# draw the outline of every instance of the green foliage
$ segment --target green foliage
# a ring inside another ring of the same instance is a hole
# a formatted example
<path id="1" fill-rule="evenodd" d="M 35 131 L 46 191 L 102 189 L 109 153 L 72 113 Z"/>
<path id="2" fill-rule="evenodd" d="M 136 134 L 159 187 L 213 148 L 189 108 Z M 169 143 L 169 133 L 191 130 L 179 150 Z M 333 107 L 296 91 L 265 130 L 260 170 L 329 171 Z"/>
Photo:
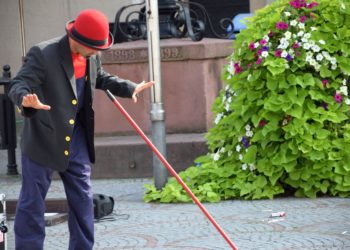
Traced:
<path id="1" fill-rule="evenodd" d="M 181 177 L 200 200 L 212 202 L 234 198 L 253 199 L 272 198 L 278 195 L 294 193 L 296 197 L 315 197 L 322 195 L 346 197 L 350 196 L 350 126 L 349 122 L 350 100 L 348 96 L 348 88 L 350 69 L 350 2 L 343 0 L 320 0 L 316 3 L 302 0 L 281 0 L 275 2 L 256 13 L 247 23 L 247 29 L 242 31 L 233 43 L 234 52 L 230 57 L 223 76 L 227 84 L 213 104 L 213 111 L 216 117 L 215 124 L 207 134 L 209 153 L 196 159 L 196 164 L 180 174 Z M 177 202 L 187 202 L 191 200 L 175 179 L 170 179 L 169 183 L 161 190 L 157 190 L 152 186 L 148 186 L 144 201 Z"/>

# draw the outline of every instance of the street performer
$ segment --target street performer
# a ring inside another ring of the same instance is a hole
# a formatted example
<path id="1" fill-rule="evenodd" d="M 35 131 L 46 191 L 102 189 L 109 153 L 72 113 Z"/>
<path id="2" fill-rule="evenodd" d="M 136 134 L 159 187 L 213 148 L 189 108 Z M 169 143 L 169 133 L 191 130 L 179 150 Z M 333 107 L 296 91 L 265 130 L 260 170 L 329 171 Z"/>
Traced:
<path id="1" fill-rule="evenodd" d="M 142 91 L 152 86 L 155 82 L 143 82 L 139 84 L 119 78 L 104 71 L 101 66 L 99 51 L 110 49 L 113 44 L 113 37 L 109 31 L 108 20 L 104 14 L 97 10 L 90 9 L 80 12 L 76 19 L 66 24 L 66 35 L 47 41 L 42 42 L 32 47 L 27 54 L 23 64 L 10 86 L 9 96 L 18 107 L 24 117 L 23 134 L 21 140 L 22 162 L 22 186 L 17 205 L 14 227 L 16 250 L 38 250 L 43 249 L 45 234 L 45 198 L 51 182 L 53 172 L 58 171 L 64 185 L 69 208 L 68 224 L 70 235 L 69 250 L 92 250 L 94 242 L 94 226 L 93 203 L 90 179 L 91 171 L 91 163 L 95 162 L 94 141 L 94 112 L 92 104 L 95 89 L 109 90 L 116 96 L 131 98 L 137 103 L 137 95 Z"/>

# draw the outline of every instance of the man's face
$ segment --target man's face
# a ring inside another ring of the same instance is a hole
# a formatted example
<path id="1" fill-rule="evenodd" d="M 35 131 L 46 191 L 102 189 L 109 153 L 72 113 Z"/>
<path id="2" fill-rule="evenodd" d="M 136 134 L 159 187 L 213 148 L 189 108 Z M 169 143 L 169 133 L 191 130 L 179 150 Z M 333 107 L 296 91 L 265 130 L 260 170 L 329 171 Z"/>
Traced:
<path id="1" fill-rule="evenodd" d="M 76 43 L 76 48 L 75 48 L 77 53 L 78 53 L 84 57 L 87 58 L 93 55 L 96 55 L 97 54 L 97 50 L 84 46 L 78 43 Z"/>

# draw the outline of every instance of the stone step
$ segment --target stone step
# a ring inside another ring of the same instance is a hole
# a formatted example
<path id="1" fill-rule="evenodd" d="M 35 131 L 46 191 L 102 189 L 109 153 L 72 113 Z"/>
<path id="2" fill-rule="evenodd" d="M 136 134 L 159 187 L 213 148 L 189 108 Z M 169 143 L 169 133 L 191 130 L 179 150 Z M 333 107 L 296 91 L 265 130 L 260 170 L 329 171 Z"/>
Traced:
<path id="1" fill-rule="evenodd" d="M 92 179 L 107 178 L 138 178 L 153 177 L 153 161 L 152 150 L 140 136 L 135 135 L 132 136 L 97 137 L 95 141 L 96 157 L 96 162 L 93 166 L 92 171 Z M 170 134 L 166 136 L 167 152 L 167 160 L 176 171 L 178 172 L 185 169 L 193 164 L 194 159 L 201 155 L 206 154 L 208 150 L 203 132 L 199 134 Z"/>

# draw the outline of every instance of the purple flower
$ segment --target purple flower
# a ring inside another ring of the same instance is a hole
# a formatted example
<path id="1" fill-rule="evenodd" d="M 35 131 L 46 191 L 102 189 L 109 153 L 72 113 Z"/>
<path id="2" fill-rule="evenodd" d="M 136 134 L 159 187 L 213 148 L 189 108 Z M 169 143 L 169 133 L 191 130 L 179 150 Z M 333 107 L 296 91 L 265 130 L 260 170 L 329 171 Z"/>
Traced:
<path id="1" fill-rule="evenodd" d="M 266 46 L 263 46 L 262 49 L 262 51 L 268 51 L 270 49 Z"/>
<path id="2" fill-rule="evenodd" d="M 328 110 L 328 104 L 324 102 L 323 104 L 322 102 L 322 107 L 326 110 Z"/>
<path id="3" fill-rule="evenodd" d="M 246 137 L 243 137 L 241 143 L 242 141 L 243 146 L 246 148 L 248 148 L 250 146 L 249 141 Z"/>
<path id="4" fill-rule="evenodd" d="M 342 102 L 342 98 L 341 94 L 336 92 L 334 96 L 334 98 L 337 103 L 341 103 Z"/>
<path id="5" fill-rule="evenodd" d="M 288 25 L 287 23 L 283 22 L 277 22 L 276 27 L 278 29 L 283 30 L 287 30 L 289 26 Z"/>
<path id="6" fill-rule="evenodd" d="M 293 59 L 293 57 L 289 54 L 288 54 L 285 59 L 288 61 L 292 61 Z"/>

